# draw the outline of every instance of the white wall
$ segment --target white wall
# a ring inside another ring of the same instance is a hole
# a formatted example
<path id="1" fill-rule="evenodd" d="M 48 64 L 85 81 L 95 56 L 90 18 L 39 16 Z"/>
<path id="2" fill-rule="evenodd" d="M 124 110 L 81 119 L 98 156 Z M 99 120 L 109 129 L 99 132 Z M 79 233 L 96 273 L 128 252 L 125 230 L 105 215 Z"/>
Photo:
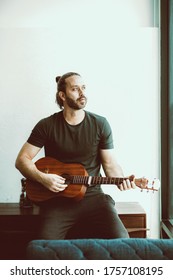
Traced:
<path id="1" fill-rule="evenodd" d="M 159 29 L 153 25 L 154 14 L 153 9 L 155 1 L 143 0 L 129 0 L 81 1 L 77 0 L 65 1 L 46 0 L 42 1 L 8 0 L 0 0 L 0 103 L 1 104 L 0 117 L 0 202 L 18 202 L 21 189 L 20 182 L 21 176 L 14 166 L 15 159 L 19 150 L 29 135 L 32 128 L 38 120 L 53 113 L 58 110 L 55 101 L 55 94 L 56 90 L 55 77 L 69 71 L 75 71 L 81 73 L 86 80 L 88 87 L 88 101 L 87 110 L 106 116 L 113 129 L 117 158 L 124 170 L 125 175 L 134 174 L 138 177 L 145 176 L 151 178 L 160 177 L 160 144 L 159 95 Z M 157 238 L 159 227 L 159 193 L 141 193 L 138 189 L 122 192 L 111 186 L 103 187 L 117 201 L 139 201 L 146 211 L 148 219 L 149 236 Z"/>

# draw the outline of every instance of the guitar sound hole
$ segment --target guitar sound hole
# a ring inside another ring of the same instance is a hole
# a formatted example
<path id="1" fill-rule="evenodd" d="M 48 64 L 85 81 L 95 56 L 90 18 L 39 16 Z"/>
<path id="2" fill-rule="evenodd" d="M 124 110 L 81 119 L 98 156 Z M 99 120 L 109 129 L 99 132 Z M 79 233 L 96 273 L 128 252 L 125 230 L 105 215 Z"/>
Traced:
<path id="1" fill-rule="evenodd" d="M 71 182 L 71 176 L 68 174 L 64 173 L 61 175 L 64 179 L 65 177 L 65 184 L 68 184 L 68 186 Z"/>

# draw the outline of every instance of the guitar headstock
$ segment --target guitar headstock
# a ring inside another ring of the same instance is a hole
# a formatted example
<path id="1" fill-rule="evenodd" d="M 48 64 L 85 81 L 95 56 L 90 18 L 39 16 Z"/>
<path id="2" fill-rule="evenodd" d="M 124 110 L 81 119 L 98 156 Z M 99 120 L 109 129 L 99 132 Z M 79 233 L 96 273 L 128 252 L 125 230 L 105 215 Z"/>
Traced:
<path id="1" fill-rule="evenodd" d="M 160 187 L 160 183 L 159 179 L 153 178 L 155 179 L 150 180 L 144 177 L 137 179 L 135 179 L 135 182 L 136 186 L 140 188 L 142 192 L 144 189 L 148 191 L 154 191 L 152 192 L 158 191 L 158 190 Z"/>

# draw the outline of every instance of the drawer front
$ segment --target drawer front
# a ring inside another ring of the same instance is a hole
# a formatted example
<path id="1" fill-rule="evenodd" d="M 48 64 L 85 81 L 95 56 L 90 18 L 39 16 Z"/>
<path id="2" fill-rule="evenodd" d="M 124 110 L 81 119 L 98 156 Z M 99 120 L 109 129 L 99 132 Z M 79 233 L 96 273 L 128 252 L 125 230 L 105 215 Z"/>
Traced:
<path id="1" fill-rule="evenodd" d="M 146 215 L 144 214 L 132 215 L 126 214 L 128 215 L 124 214 L 119 216 L 124 225 L 128 231 L 131 238 L 146 238 L 147 233 L 146 224 Z"/>
<path id="2" fill-rule="evenodd" d="M 142 228 L 146 227 L 146 216 L 145 214 L 139 215 L 130 215 L 126 214 L 128 215 L 119 215 L 120 218 L 126 228 L 138 228 L 142 227 Z"/>
<path id="3" fill-rule="evenodd" d="M 146 238 L 146 231 L 141 230 L 143 231 L 138 230 L 140 231 L 130 232 L 129 234 L 130 238 Z"/>

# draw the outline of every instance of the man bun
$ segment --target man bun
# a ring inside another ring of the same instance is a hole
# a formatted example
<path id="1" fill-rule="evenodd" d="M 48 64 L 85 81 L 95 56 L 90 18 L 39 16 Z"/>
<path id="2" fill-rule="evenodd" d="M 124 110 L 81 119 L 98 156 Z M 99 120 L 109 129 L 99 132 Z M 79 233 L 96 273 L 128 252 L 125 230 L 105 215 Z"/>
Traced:
<path id="1" fill-rule="evenodd" d="M 61 76 L 58 76 L 55 78 L 56 82 L 57 84 L 59 80 L 60 80 Z"/>

